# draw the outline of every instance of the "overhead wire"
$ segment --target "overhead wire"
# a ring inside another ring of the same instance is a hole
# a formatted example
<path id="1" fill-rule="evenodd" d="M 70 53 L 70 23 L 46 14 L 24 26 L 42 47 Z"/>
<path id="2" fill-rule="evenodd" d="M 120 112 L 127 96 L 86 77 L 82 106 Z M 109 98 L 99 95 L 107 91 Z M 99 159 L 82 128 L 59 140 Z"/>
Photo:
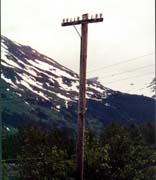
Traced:
<path id="1" fill-rule="evenodd" d="M 129 79 L 131 79 L 137 77 L 143 77 L 149 75 L 154 74 L 154 72 L 152 72 L 142 75 L 138 75 L 131 77 L 125 78 L 118 80 L 114 80 L 109 82 L 105 82 L 105 83 L 109 83 L 110 85 L 110 83 L 114 83 L 122 81 Z M 103 79 L 102 77 L 101 79 Z"/>
<path id="2" fill-rule="evenodd" d="M 143 58 L 147 56 L 150 56 L 156 53 L 153 52 L 151 53 L 145 54 L 141 56 L 139 56 L 125 60 L 117 62 L 117 63 L 112 64 L 98 68 L 96 68 L 92 70 L 87 71 L 87 73 L 89 73 L 93 72 L 107 68 L 108 68 L 118 65 L 133 61 Z"/>
<path id="3" fill-rule="evenodd" d="M 146 56 L 149 56 L 155 53 L 153 52 L 148 54 L 147 54 L 133 58 L 123 61 L 121 61 L 117 63 L 102 67 L 103 68 L 99 68 L 102 69 L 112 67 L 120 64 L 124 64 L 124 63 L 136 60 L 142 58 Z M 124 72 L 117 73 L 113 74 L 111 74 L 104 76 L 101 78 L 99 79 L 103 79 L 107 77 L 121 75 L 119 74 L 123 74 L 131 72 L 136 71 L 140 69 L 144 69 L 148 67 L 152 66 L 155 64 L 151 64 L 151 65 L 139 67 L 140 68 L 135 68 L 135 69 Z M 109 82 L 105 82 L 108 83 L 115 83 L 121 81 L 122 81 L 136 77 L 139 77 L 143 76 L 141 77 L 145 76 L 150 74 L 148 73 L 148 74 L 134 76 L 129 78 L 130 77 L 118 80 L 111 81 Z M 26 98 L 28 99 L 22 99 L 18 100 L 17 98 L 17 101 L 21 102 L 22 101 L 33 100 L 30 98 Z M 11 99 L 7 99 L 3 101 L 9 101 L 13 100 L 11 101 L 16 101 L 16 99 L 15 99 L 9 98 Z M 80 37 L 81 37 L 81 36 L 77 29 L 75 28 L 77 27 L 74 27 Z M 93 70 L 95 71 L 99 70 L 97 69 Z M 150 75 L 151 74 L 152 74 L 151 72 Z M 1 100 L 2 102 L 2 99 Z"/>
<path id="4" fill-rule="evenodd" d="M 143 75 L 139 75 L 131 77 L 121 79 L 117 80 L 110 81 L 108 82 L 104 82 L 107 84 L 116 83 L 130 79 L 137 77 L 139 78 L 140 77 L 144 77 L 152 74 L 155 72 L 149 72 L 151 73 L 147 73 Z M 2 101 L 6 102 L 11 101 L 15 102 L 19 102 L 19 103 L 23 101 L 34 100 L 29 98 L 25 99 L 16 99 L 10 98 L 8 99 L 9 98 L 2 100 L 1 98 L 1 103 Z M 49 101 L 50 103 L 50 100 Z"/>
<path id="5" fill-rule="evenodd" d="M 150 65 L 144 66 L 130 70 L 126 71 L 113 74 L 105 75 L 107 76 L 102 76 L 101 78 L 111 77 L 116 76 L 123 74 L 124 74 L 136 71 L 141 69 L 150 68 L 148 67 L 153 67 L 154 64 L 152 64 Z"/>
<path id="6" fill-rule="evenodd" d="M 148 85 L 147 83 L 143 85 L 143 87 L 135 89 L 135 91 L 138 91 L 143 90 L 149 88 L 149 83 Z M 127 92 L 132 92 L 132 90 L 128 90 Z"/>
<path id="7" fill-rule="evenodd" d="M 105 82 L 107 84 L 115 83 L 123 81 L 137 77 L 142 77 L 153 74 L 155 73 L 153 72 L 148 73 L 150 72 L 147 73 L 142 75 L 138 75 L 125 78 L 121 79 L 119 79 L 111 81 Z M 7 98 L 8 99 L 1 98 L 1 102 L 4 101 L 2 102 L 12 101 L 17 102 L 21 102 L 25 101 L 25 103 L 30 100 L 35 100 L 32 98 L 25 98 L 21 99 Z M 143 67 L 140 68 L 137 68 L 134 70 L 138 69 L 136 70 L 143 68 Z M 105 77 L 101 77 L 103 78 L 99 78 L 101 79 L 105 79 Z M 151 65 L 150 65 L 148 66 L 153 66 Z M 148 67 L 146 66 L 145 66 L 144 67 Z M 124 73 L 123 71 L 122 73 Z"/>

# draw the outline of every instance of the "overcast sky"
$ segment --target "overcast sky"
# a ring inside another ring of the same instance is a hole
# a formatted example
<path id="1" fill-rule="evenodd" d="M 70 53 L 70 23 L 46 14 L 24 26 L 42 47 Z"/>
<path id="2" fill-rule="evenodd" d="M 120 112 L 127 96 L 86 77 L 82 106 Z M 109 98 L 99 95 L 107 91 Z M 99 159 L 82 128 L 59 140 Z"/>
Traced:
<path id="1" fill-rule="evenodd" d="M 22 44 L 29 45 L 40 52 L 45 54 L 71 69 L 79 73 L 80 42 L 80 38 L 72 26 L 62 27 L 61 24 L 63 18 L 72 18 L 80 16 L 81 17 L 83 13 L 89 13 L 89 15 L 99 13 L 103 13 L 104 21 L 101 23 L 97 23 L 89 24 L 88 35 L 88 42 L 87 77 L 91 77 L 98 76 L 100 80 L 104 85 L 113 89 L 131 93 L 142 93 L 148 95 L 145 88 L 144 92 L 139 90 L 145 87 L 154 77 L 155 73 L 154 61 L 155 55 L 155 0 L 72 0 L 1 0 L 2 19 L 2 34 L 7 37 Z M 122 61 L 126 61 L 130 59 L 133 60 L 126 63 L 116 64 Z M 80 32 L 80 25 L 76 27 Z M 113 64 L 117 65 L 109 66 Z"/>

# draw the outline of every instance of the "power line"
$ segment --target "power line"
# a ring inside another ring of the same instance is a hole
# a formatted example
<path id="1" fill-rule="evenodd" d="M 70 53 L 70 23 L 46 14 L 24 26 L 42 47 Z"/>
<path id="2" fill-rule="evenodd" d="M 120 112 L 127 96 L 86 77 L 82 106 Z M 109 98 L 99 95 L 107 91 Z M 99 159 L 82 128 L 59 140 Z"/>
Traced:
<path id="1" fill-rule="evenodd" d="M 22 103 L 24 101 L 26 103 L 28 102 L 26 101 L 32 100 L 36 100 L 34 98 L 30 98 L 22 99 L 24 98 L 20 99 L 20 96 L 19 99 L 13 98 L 9 98 L 3 99 L 5 98 L 1 99 L 1 102 L 9 102 L 10 101 Z M 108 83 L 110 84 L 111 83 L 123 81 L 129 79 L 136 77 L 143 77 L 154 73 L 152 72 L 148 73 L 147 73 L 143 75 L 139 75 L 135 76 L 122 79 L 118 80 L 114 80 L 109 82 L 105 82 Z M 126 72 L 131 72 L 135 71 L 139 69 L 142 69 L 146 67 L 153 66 L 153 63 L 152 65 L 140 67 L 140 68 L 133 69 L 132 71 L 123 72 L 114 74 L 114 75 L 128 73 Z M 107 75 L 109 76 L 105 76 L 99 79 L 105 79 L 105 77 L 108 77 L 112 75 Z M 46 100 L 50 102 L 50 98 L 49 100 Z"/>
<path id="2" fill-rule="evenodd" d="M 155 73 L 153 72 L 149 72 L 151 73 L 147 73 L 143 75 L 139 75 L 135 76 L 122 79 L 110 81 L 111 82 L 107 82 L 105 83 L 109 83 L 109 84 L 118 82 L 133 78 L 138 77 L 142 77 Z M 2 100 L 1 98 L 1 102 L 4 101 L 2 102 L 6 101 L 5 102 L 9 101 L 13 101 L 21 103 L 20 102 L 31 100 L 35 100 L 33 98 L 31 99 L 32 98 L 22 99 L 18 99 L 9 98 Z M 99 79 L 103 79 L 105 78 L 101 78 Z M 51 100 L 46 100 L 49 101 Z"/>
<path id="3" fill-rule="evenodd" d="M 117 63 L 111 64 L 107 66 L 102 66 L 104 67 L 94 69 L 87 72 L 88 73 L 94 72 L 100 70 L 107 68 L 111 68 L 110 67 L 118 65 L 123 64 L 128 62 L 137 60 L 147 56 L 153 55 L 155 53 L 153 52 L 151 53 L 149 53 L 144 55 L 129 59 L 121 61 L 120 61 Z"/>
<path id="4" fill-rule="evenodd" d="M 139 67 L 140 68 L 136 68 L 132 70 L 122 72 L 114 74 L 107 75 L 102 77 L 102 78 L 115 76 L 118 75 L 127 73 L 136 71 L 142 69 L 148 68 L 149 67 L 153 67 L 154 64 L 151 64 L 151 65 Z"/>
<path id="5" fill-rule="evenodd" d="M 129 90 L 127 91 L 128 93 L 134 91 L 139 91 L 149 88 L 148 85 L 150 84 L 143 84 L 147 86 L 140 88 L 138 88 L 133 90 Z"/>
<path id="6" fill-rule="evenodd" d="M 142 77 L 155 73 L 153 72 L 149 72 L 151 73 L 146 73 L 148 74 L 134 76 L 129 78 L 130 77 L 118 80 L 111 81 L 109 82 L 104 82 L 106 83 L 110 83 L 108 84 L 113 83 L 114 83 L 122 81 L 133 78 L 138 77 Z M 103 79 L 103 78 L 102 77 L 102 79 Z"/>

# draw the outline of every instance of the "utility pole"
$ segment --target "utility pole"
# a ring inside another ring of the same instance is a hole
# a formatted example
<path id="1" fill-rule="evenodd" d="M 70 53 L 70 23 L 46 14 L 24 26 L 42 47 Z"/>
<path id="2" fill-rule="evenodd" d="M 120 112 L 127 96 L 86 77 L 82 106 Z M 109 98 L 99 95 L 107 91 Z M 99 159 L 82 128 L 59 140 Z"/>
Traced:
<path id="1" fill-rule="evenodd" d="M 77 179 L 79 180 L 83 180 L 84 160 L 84 140 L 85 122 L 85 118 L 86 100 L 85 96 L 86 94 L 86 74 L 87 54 L 87 49 L 88 29 L 88 23 L 92 23 L 101 22 L 103 21 L 102 14 L 99 15 L 99 17 L 97 13 L 95 16 L 95 18 L 94 19 L 92 15 L 90 19 L 88 16 L 88 14 L 83 14 L 81 19 L 78 17 L 76 20 L 74 17 L 74 20 L 70 19 L 63 19 L 62 26 L 72 26 L 81 24 L 81 41 L 80 60 L 80 77 L 79 94 L 78 113 L 77 132 L 77 168 Z"/>

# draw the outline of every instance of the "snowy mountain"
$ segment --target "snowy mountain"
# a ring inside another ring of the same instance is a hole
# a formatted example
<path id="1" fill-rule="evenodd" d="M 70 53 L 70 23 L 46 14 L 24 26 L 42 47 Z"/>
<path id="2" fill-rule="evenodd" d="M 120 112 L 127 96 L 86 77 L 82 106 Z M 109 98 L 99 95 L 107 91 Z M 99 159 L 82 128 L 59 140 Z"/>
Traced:
<path id="1" fill-rule="evenodd" d="M 75 130 L 77 117 L 77 107 L 79 83 L 79 75 L 50 58 L 27 46 L 22 45 L 16 42 L 14 42 L 3 36 L 1 36 L 1 94 L 2 116 L 4 125 L 8 127 L 13 127 L 22 126 L 30 124 L 40 124 L 47 127 L 52 126 L 63 127 L 67 127 Z M 112 90 L 103 86 L 96 78 L 87 80 L 87 91 L 86 95 L 87 101 L 87 108 L 86 113 L 87 121 L 87 125 L 98 128 L 111 121 L 115 121 L 125 123 L 138 123 L 146 121 L 154 121 L 154 100 L 147 97 L 127 94 Z"/>
<path id="2" fill-rule="evenodd" d="M 15 43 L 4 37 L 2 37 L 2 57 L 1 55 L 2 63 L 1 61 L 2 67 L 2 78 L 5 82 L 9 83 L 12 88 L 19 92 L 19 97 L 25 91 L 23 90 L 28 90 L 34 94 L 39 98 L 46 100 L 51 100 L 51 99 L 55 100 L 53 97 L 54 95 L 57 101 L 57 97 L 63 99 L 67 103 L 71 101 L 76 101 L 78 97 L 77 95 L 78 91 L 79 82 L 78 81 L 78 75 L 72 71 L 65 67 L 59 64 L 54 60 L 43 55 L 39 53 L 35 50 L 28 46 L 23 46 L 17 43 Z M 88 80 L 87 87 L 87 98 L 90 99 L 100 100 L 102 98 L 114 92 L 107 88 L 106 88 L 99 83 L 91 83 L 90 84 Z M 7 71 L 12 71 L 13 74 L 11 74 Z"/>

